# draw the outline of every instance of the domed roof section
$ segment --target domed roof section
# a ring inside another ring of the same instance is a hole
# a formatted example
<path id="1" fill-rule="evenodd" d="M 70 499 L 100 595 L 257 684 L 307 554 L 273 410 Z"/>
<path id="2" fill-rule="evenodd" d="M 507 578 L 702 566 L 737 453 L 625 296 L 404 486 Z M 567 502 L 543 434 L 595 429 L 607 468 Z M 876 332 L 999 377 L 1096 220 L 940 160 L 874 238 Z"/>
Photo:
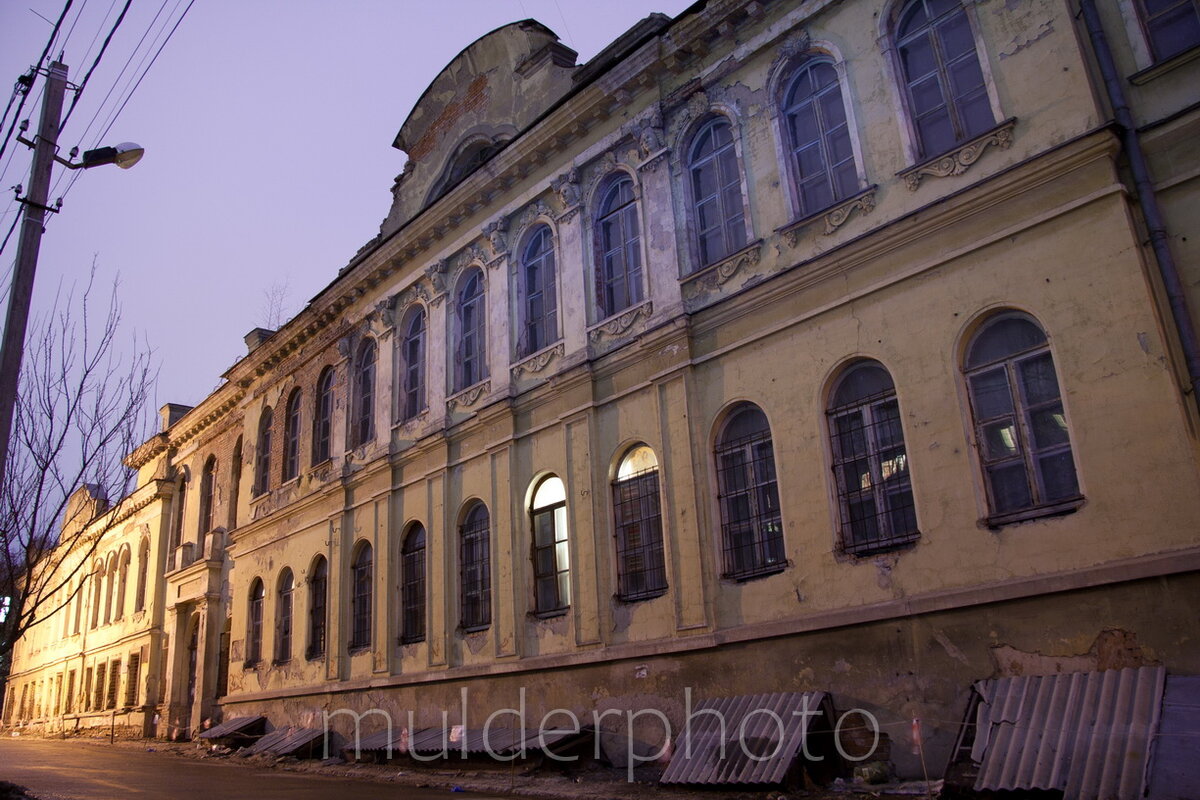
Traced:
<path id="1" fill-rule="evenodd" d="M 393 189 L 394 203 L 381 231 L 386 235 L 403 224 L 477 168 L 558 101 L 569 91 L 577 53 L 560 43 L 553 31 L 532 19 L 503 26 L 477 39 L 450 61 L 421 96 L 398 133 L 393 145 L 409 154 L 409 161 Z"/>

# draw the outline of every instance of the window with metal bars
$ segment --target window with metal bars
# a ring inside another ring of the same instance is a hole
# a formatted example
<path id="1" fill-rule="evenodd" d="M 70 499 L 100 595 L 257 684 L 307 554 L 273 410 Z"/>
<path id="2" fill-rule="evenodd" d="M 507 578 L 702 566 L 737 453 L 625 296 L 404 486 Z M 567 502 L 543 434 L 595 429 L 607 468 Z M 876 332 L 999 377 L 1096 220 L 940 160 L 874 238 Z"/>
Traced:
<path id="1" fill-rule="evenodd" d="M 139 694 L 140 668 L 140 653 L 130 653 L 128 665 L 128 670 L 124 703 L 124 707 L 133 707 L 138 704 Z M 69 691 L 73 682 L 73 672 L 68 687 Z"/>
<path id="2" fill-rule="evenodd" d="M 477 502 L 472 505 L 459 529 L 460 548 L 461 626 L 464 631 L 482 630 L 490 625 L 491 619 L 490 570 L 490 520 L 487 508 L 483 503 Z"/>
<path id="3" fill-rule="evenodd" d="M 839 503 L 839 548 L 844 552 L 860 555 L 882 552 L 911 543 L 919 537 L 906 449 L 894 384 L 886 369 L 875 361 L 858 361 L 842 373 L 832 394 L 828 417 L 833 460 L 832 466 Z"/>
<path id="4" fill-rule="evenodd" d="M 401 386 L 400 399 L 400 419 L 404 421 L 414 418 L 425 408 L 425 310 L 419 305 L 415 304 L 406 312 L 402 326 L 404 334 L 400 347 L 401 364 L 400 373 Z"/>
<path id="5" fill-rule="evenodd" d="M 553 245 L 553 237 L 549 226 L 543 224 L 538 226 L 529 236 L 522 252 L 521 268 L 519 272 L 520 309 L 521 318 L 517 344 L 517 356 L 521 358 L 539 351 L 558 339 L 555 255 Z"/>
<path id="6" fill-rule="evenodd" d="M 359 345 L 355 371 L 354 404 L 352 439 L 354 446 L 360 446 L 369 442 L 374 438 L 374 413 L 377 349 L 374 339 L 368 337 Z"/>
<path id="7" fill-rule="evenodd" d="M 1006 313 L 989 320 L 974 337 L 968 350 L 965 371 L 976 434 L 976 444 L 983 469 L 991 513 L 989 521 L 1002 522 L 1015 515 L 1038 509 L 1050 511 L 1079 500 L 1079 490 L 1067 422 L 1055 369 L 1045 333 L 1039 325 L 1024 314 Z"/>
<path id="8" fill-rule="evenodd" d="M 91 710 L 103 710 L 104 706 L 106 684 L 107 670 L 108 666 L 106 662 L 101 662 L 97 664 L 95 674 L 95 681 L 93 685 L 93 694 L 91 706 Z"/>
<path id="9" fill-rule="evenodd" d="M 84 674 L 84 681 L 80 698 L 81 711 L 88 711 L 92 709 L 93 691 L 93 685 L 94 669 L 91 667 L 86 667 Z"/>
<path id="10" fill-rule="evenodd" d="M 324 656 L 326 648 L 327 613 L 328 565 L 325 556 L 317 556 L 310 573 L 309 584 L 309 641 L 306 656 L 311 659 Z"/>
<path id="11" fill-rule="evenodd" d="M 908 106 L 921 157 L 932 157 L 985 132 L 995 124 L 971 24 L 960 0 L 912 0 L 900 10 L 896 30 L 896 48 Z"/>
<path id="12" fill-rule="evenodd" d="M 1156 62 L 1165 61 L 1200 44 L 1200 0 L 1137 0 L 1137 8 Z"/>
<path id="13" fill-rule="evenodd" d="M 700 266 L 711 264 L 741 249 L 746 242 L 745 208 L 742 191 L 741 177 L 731 123 L 723 117 L 716 117 L 703 125 L 696 133 L 689 154 L 689 169 L 693 217 Z"/>
<path id="14" fill-rule="evenodd" d="M 257 665 L 261 661 L 262 655 L 262 637 L 264 596 L 265 596 L 263 581 L 259 578 L 255 578 L 251 586 L 248 603 L 247 620 L 246 661 L 249 666 Z"/>
<path id="15" fill-rule="evenodd" d="M 351 569 L 351 635 L 349 646 L 350 650 L 360 650 L 370 647 L 372 638 L 371 632 L 373 589 L 372 581 L 373 565 L 373 550 L 369 543 L 361 542 L 355 554 Z"/>
<path id="16" fill-rule="evenodd" d="M 557 476 L 548 476 L 537 485 L 530 511 L 533 534 L 533 554 L 535 589 L 535 613 L 546 615 L 560 614 L 569 608 L 571 600 L 570 581 L 570 562 L 565 485 Z"/>
<path id="17" fill-rule="evenodd" d="M 622 459 L 612 486 L 617 557 L 618 599 L 629 601 L 649 599 L 663 595 L 668 587 L 664 557 L 658 469 L 657 460 L 651 447 L 640 445 L 630 449 Z"/>
<path id="18" fill-rule="evenodd" d="M 486 313 L 483 275 L 479 269 L 471 269 L 462 277 L 457 294 L 456 315 L 456 336 L 454 380 L 454 391 L 461 391 L 487 378 L 486 349 Z"/>
<path id="19" fill-rule="evenodd" d="M 638 211 L 632 179 L 624 175 L 614 180 L 604 194 L 599 207 L 596 231 L 596 299 L 599 317 L 603 319 L 614 315 L 640 302 L 644 298 Z"/>
<path id="20" fill-rule="evenodd" d="M 270 471 L 273 415 L 271 407 L 266 407 L 260 416 L 255 457 L 254 495 L 261 495 L 268 491 L 270 483 Z"/>
<path id="21" fill-rule="evenodd" d="M 76 712 L 75 703 L 76 670 L 70 670 L 67 674 L 67 682 L 63 713 L 69 714 Z"/>
<path id="22" fill-rule="evenodd" d="M 426 542 L 425 529 L 419 523 L 412 525 L 404 539 L 401 549 L 401 622 L 400 641 L 405 644 L 410 644 L 425 641 L 426 595 Z"/>
<path id="23" fill-rule="evenodd" d="M 784 543 L 771 434 L 768 421 L 760 409 L 752 404 L 747 403 L 738 407 L 730 416 L 724 425 L 715 450 L 718 484 L 718 500 L 722 523 L 723 577 L 742 580 L 782 571 L 786 566 Z"/>
<path id="24" fill-rule="evenodd" d="M 290 661 L 292 652 L 293 606 L 294 578 L 291 569 L 285 569 L 280 578 L 277 596 L 276 648 L 275 659 L 276 663 L 284 663 Z"/>
<path id="25" fill-rule="evenodd" d="M 301 400 L 302 396 L 300 388 L 296 388 L 290 393 L 286 406 L 284 428 L 282 482 L 286 482 L 295 478 L 299 475 L 300 461 Z"/>
<path id="26" fill-rule="evenodd" d="M 327 366 L 318 376 L 313 422 L 312 462 L 314 465 L 322 463 L 331 457 L 331 438 L 333 407 L 333 393 L 334 371 L 333 366 Z"/>
<path id="27" fill-rule="evenodd" d="M 792 76 L 784 95 L 784 117 L 800 216 L 805 216 L 816 213 L 856 193 L 860 185 L 850 133 L 850 128 L 837 70 L 828 60 L 818 58 L 806 61 Z"/>

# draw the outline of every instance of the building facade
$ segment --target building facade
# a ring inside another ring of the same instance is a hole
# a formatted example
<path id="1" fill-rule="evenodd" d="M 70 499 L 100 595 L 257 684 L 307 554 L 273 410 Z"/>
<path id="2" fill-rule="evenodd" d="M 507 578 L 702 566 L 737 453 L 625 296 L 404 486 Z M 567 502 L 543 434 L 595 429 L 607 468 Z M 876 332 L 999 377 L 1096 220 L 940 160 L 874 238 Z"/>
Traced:
<path id="1" fill-rule="evenodd" d="M 275 725 L 322 726 L 324 711 L 381 709 L 422 726 L 457 720 L 463 689 L 474 715 L 525 704 L 531 726 L 554 708 L 581 714 L 659 708 L 676 727 L 686 715 L 685 687 L 697 696 L 817 690 L 833 693 L 835 708 L 869 710 L 889 738 L 902 740 L 920 717 L 930 764 L 949 756 L 972 682 L 986 677 L 1161 663 L 1177 673 L 1200 670 L 1194 599 L 1200 591 L 1200 471 L 1188 311 L 1200 308 L 1196 238 L 1200 13 L 1192 0 L 1156 12 L 1140 0 L 1101 4 L 1097 12 L 1135 123 L 1122 129 L 1094 34 L 1068 0 L 858 0 L 854 2 L 710 0 L 672 19 L 652 14 L 584 65 L 536 21 L 513 23 L 472 42 L 429 86 L 393 142 L 409 156 L 381 230 L 297 316 L 276 332 L 255 330 L 221 386 L 193 409 L 167 409 L 163 431 L 129 456 L 149 504 L 147 614 L 96 627 L 142 644 L 137 705 L 153 709 L 157 735 L 185 737 L 207 720 L 262 713 Z M 58 681 L 70 649 L 103 662 L 108 644 L 67 638 L 52 646 L 21 643 L 4 720 L 53 726 L 87 714 L 77 699 L 13 707 L 23 687 Z M 1148 214 L 1129 148 L 1143 148 L 1162 220 Z M 901 772 L 919 771 L 905 745 L 890 752 Z M 1181 280 L 1161 267 L 1164 245 Z M 637 735 L 661 741 L 653 722 Z"/>

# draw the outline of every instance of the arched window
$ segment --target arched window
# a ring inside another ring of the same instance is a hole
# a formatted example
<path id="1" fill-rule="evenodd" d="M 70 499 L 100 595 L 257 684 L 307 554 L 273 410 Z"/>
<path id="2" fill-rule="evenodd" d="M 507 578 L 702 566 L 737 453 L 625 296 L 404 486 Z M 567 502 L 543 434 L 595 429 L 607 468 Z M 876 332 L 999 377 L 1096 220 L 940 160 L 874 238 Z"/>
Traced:
<path id="1" fill-rule="evenodd" d="M 479 630 L 487 627 L 491 623 L 490 570 L 490 520 L 487 507 L 480 501 L 471 506 L 459 528 L 461 583 L 461 626 L 466 631 Z"/>
<path id="2" fill-rule="evenodd" d="M 599 317 L 603 319 L 612 316 L 643 300 L 640 231 L 632 179 L 622 176 L 606 190 L 599 205 L 596 232 L 596 295 Z"/>
<path id="3" fill-rule="evenodd" d="M 522 250 L 521 265 L 519 273 L 520 325 L 517 342 L 518 357 L 525 357 L 542 349 L 558 339 L 555 256 L 551 231 L 548 225 L 538 225 L 528 237 Z"/>
<path id="4" fill-rule="evenodd" d="M 373 551 L 371 545 L 365 541 L 360 543 L 355 553 L 351 567 L 351 635 L 349 646 L 351 650 L 361 650 L 371 646 L 371 634 L 373 591 Z"/>
<path id="5" fill-rule="evenodd" d="M 301 412 L 301 401 L 302 397 L 300 388 L 295 388 L 289 395 L 286 406 L 284 425 L 282 480 L 286 482 L 297 477 L 299 473 L 299 467 Z"/>
<path id="6" fill-rule="evenodd" d="M 137 583 L 135 594 L 135 611 L 141 611 L 145 608 L 147 584 L 149 571 L 150 548 L 148 540 L 143 539 L 139 547 Z M 78 614 L 77 612 L 75 628 L 75 632 L 78 633 Z"/>
<path id="7" fill-rule="evenodd" d="M 175 484 L 171 507 L 172 515 L 170 523 L 170 543 L 171 555 L 168 560 L 170 565 L 174 563 L 176 549 L 182 544 L 188 481 L 186 468 L 179 468 L 177 480 Z M 182 567 L 182 564 L 176 564 L 176 568 Z"/>
<path id="8" fill-rule="evenodd" d="M 629 601 L 661 596 L 668 589 L 664 557 L 657 458 L 652 449 L 644 444 L 630 448 L 621 461 L 612 487 L 617 557 L 618 598 Z"/>
<path id="9" fill-rule="evenodd" d="M 442 175 L 435 184 L 428 197 L 425 205 L 430 205 L 489 160 L 507 144 L 508 138 L 498 137 L 494 140 L 478 139 L 460 146 L 458 151 L 449 162 Z"/>
<path id="10" fill-rule="evenodd" d="M 876 361 L 863 360 L 853 364 L 841 374 L 831 395 L 827 413 L 832 451 L 832 464 L 839 505 L 840 547 L 844 552 L 861 555 L 883 551 L 914 541 L 919 535 L 904 437 L 894 384 L 888 371 Z"/>
<path id="11" fill-rule="evenodd" d="M 459 285 L 455 312 L 457 324 L 455 350 L 456 362 L 454 372 L 455 379 L 454 390 L 459 391 L 475 384 L 487 377 L 486 350 L 486 312 L 484 298 L 484 286 L 482 273 L 477 269 L 471 269 L 463 277 Z"/>
<path id="12" fill-rule="evenodd" d="M 535 611 L 541 614 L 558 614 L 568 608 L 571 602 L 569 545 L 565 485 L 557 476 L 548 476 L 539 483 L 534 493 L 530 510 L 533 533 L 533 554 L 535 585 Z"/>
<path id="13" fill-rule="evenodd" d="M 106 573 L 106 580 L 104 590 L 104 612 L 103 621 L 106 625 L 111 622 L 113 618 L 113 610 L 117 573 L 117 565 L 115 556 L 111 554 L 107 558 Z"/>
<path id="14" fill-rule="evenodd" d="M 401 365 L 400 370 L 400 415 L 402 422 L 414 418 L 426 407 L 425 394 L 425 309 L 415 303 L 405 314 L 401 327 L 403 335 L 400 346 Z"/>
<path id="15" fill-rule="evenodd" d="M 803 217 L 820 211 L 856 193 L 860 186 L 841 87 L 835 67 L 826 60 L 810 60 L 796 70 L 789 82 L 783 99 L 784 115 L 799 214 Z"/>
<path id="16" fill-rule="evenodd" d="M 242 438 L 240 435 L 235 442 L 231 457 L 228 520 L 228 527 L 231 531 L 237 528 L 238 521 L 238 510 L 240 495 L 240 487 L 242 476 L 242 459 L 243 451 Z"/>
<path id="17" fill-rule="evenodd" d="M 264 603 L 264 585 L 262 580 L 256 577 L 252 582 L 248 598 L 246 648 L 246 662 L 248 666 L 258 665 L 262 658 L 262 634 Z"/>
<path id="18" fill-rule="evenodd" d="M 90 625 L 92 629 L 97 628 L 100 623 L 100 612 L 103 593 L 104 571 L 103 562 L 97 561 L 94 566 L 91 578 L 92 582 L 92 596 L 91 619 Z"/>
<path id="19" fill-rule="evenodd" d="M 214 488 L 216 461 L 215 456 L 210 455 L 205 461 L 202 471 L 199 494 L 199 514 L 197 536 L 200 557 L 203 557 L 204 547 L 206 537 L 213 527 Z"/>
<path id="20" fill-rule="evenodd" d="M 279 580 L 277 595 L 275 662 L 282 663 L 290 661 L 292 655 L 293 601 L 294 580 L 292 570 L 285 568 Z"/>
<path id="21" fill-rule="evenodd" d="M 265 493 L 269 490 L 270 482 L 270 471 L 273 415 L 271 407 L 266 407 L 260 416 L 255 457 L 255 468 L 254 495 L 260 495 Z"/>
<path id="22" fill-rule="evenodd" d="M 782 527 L 771 433 L 767 419 L 758 407 L 746 402 L 731 413 L 722 428 L 715 451 L 718 482 L 718 495 L 722 524 L 723 552 L 723 577 L 740 580 L 781 571 L 786 565 Z"/>
<path id="23" fill-rule="evenodd" d="M 985 132 L 995 124 L 970 22 L 959 0 L 912 0 L 900 10 L 895 31 L 897 53 L 908 106 L 921 157 L 930 157 L 949 150 L 955 145 Z"/>
<path id="24" fill-rule="evenodd" d="M 324 556 L 318 555 L 314 561 L 310 571 L 309 584 L 309 639 L 307 653 L 309 659 L 316 658 L 324 655 L 326 650 L 328 565 Z"/>
<path id="25" fill-rule="evenodd" d="M 965 370 L 980 457 L 992 516 L 998 517 L 1077 500 L 1079 490 L 1065 413 L 1047 337 L 1041 327 L 1026 315 L 1010 312 L 993 317 L 975 334 L 968 349 Z"/>
<path id="26" fill-rule="evenodd" d="M 697 239 L 699 265 L 704 266 L 718 261 L 742 248 L 746 242 L 745 210 L 741 184 L 741 175 L 734 143 L 732 126 L 725 117 L 716 117 L 702 126 L 695 135 L 689 154 L 688 166 L 693 207 L 693 222 Z"/>
<path id="27" fill-rule="evenodd" d="M 425 554 L 426 542 L 425 529 L 419 523 L 411 526 L 403 541 L 401 552 L 401 626 L 400 639 L 405 644 L 425 641 L 425 591 L 426 579 Z"/>
<path id="28" fill-rule="evenodd" d="M 1137 7 L 1156 62 L 1165 61 L 1200 44 L 1200 2 L 1196 0 L 1137 0 Z"/>
<path id="29" fill-rule="evenodd" d="M 124 615 L 126 602 L 128 577 L 131 555 L 127 545 L 122 550 L 118 558 L 118 572 L 115 601 L 114 619 L 122 619 Z"/>
<path id="30" fill-rule="evenodd" d="M 312 461 L 314 465 L 322 463 L 331 457 L 331 435 L 332 427 L 334 370 L 332 366 L 327 366 L 320 374 L 317 382 L 316 397 L 313 422 L 313 446 Z"/>
<path id="31" fill-rule="evenodd" d="M 374 412 L 377 348 L 374 339 L 368 338 L 363 340 L 358 349 L 355 374 L 352 440 L 356 447 L 371 441 L 374 437 Z"/>

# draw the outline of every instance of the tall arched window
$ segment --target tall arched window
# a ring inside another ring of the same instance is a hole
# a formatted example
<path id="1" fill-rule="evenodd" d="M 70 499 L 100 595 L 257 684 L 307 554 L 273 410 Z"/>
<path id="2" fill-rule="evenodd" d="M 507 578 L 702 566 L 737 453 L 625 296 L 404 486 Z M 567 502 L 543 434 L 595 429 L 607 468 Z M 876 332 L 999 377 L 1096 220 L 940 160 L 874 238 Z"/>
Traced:
<path id="1" fill-rule="evenodd" d="M 248 597 L 246 647 L 246 662 L 248 666 L 258 665 L 262 658 L 262 635 L 264 598 L 265 594 L 263 581 L 256 577 L 251 585 Z"/>
<path id="2" fill-rule="evenodd" d="M 215 456 L 210 455 L 205 461 L 202 471 L 199 493 L 199 510 L 197 530 L 197 540 L 201 557 L 203 557 L 204 547 L 206 537 L 213 527 L 214 488 L 216 464 Z"/>
<path id="3" fill-rule="evenodd" d="M 569 545 L 565 487 L 561 479 L 555 476 L 548 476 L 539 483 L 534 493 L 530 510 L 533 533 L 533 554 L 535 585 L 535 611 L 541 614 L 558 614 L 568 608 L 571 602 Z"/>
<path id="4" fill-rule="evenodd" d="M 299 468 L 301 412 L 301 401 L 302 397 L 300 388 L 295 388 L 289 395 L 286 406 L 284 427 L 282 481 L 286 482 L 297 477 L 299 473 Z"/>
<path id="5" fill-rule="evenodd" d="M 461 627 L 467 631 L 485 629 L 491 623 L 490 582 L 490 520 L 487 507 L 480 501 L 471 506 L 459 528 L 460 552 Z"/>
<path id="6" fill-rule="evenodd" d="M 318 376 L 313 422 L 313 446 L 312 461 L 313 465 L 322 463 L 331 457 L 331 435 L 332 427 L 334 370 L 332 366 L 327 366 Z"/>
<path id="7" fill-rule="evenodd" d="M 528 237 L 522 251 L 519 275 L 520 321 L 517 343 L 518 357 L 525 357 L 542 349 L 558 339 L 555 257 L 552 234 L 549 226 L 543 224 L 536 227 Z"/>
<path id="8" fill-rule="evenodd" d="M 171 556 L 169 560 L 169 564 L 174 562 L 175 550 L 182 544 L 188 481 L 187 469 L 180 466 L 172 497 L 171 509 L 172 513 L 170 524 L 170 544 Z M 176 564 L 176 568 L 182 567 L 182 564 Z"/>
<path id="9" fill-rule="evenodd" d="M 1155 62 L 1161 62 L 1200 44 L 1200 2 L 1196 0 L 1137 0 L 1137 9 L 1148 38 Z"/>
<path id="10" fill-rule="evenodd" d="M 455 348 L 454 390 L 459 391 L 482 381 L 487 375 L 486 327 L 483 276 L 479 269 L 470 269 L 459 282 L 455 312 L 457 325 Z"/>
<path id="11" fill-rule="evenodd" d="M 285 568 L 280 577 L 277 592 L 275 661 L 279 663 L 290 661 L 292 655 L 293 601 L 294 580 L 292 570 Z"/>
<path id="12" fill-rule="evenodd" d="M 425 602 L 426 590 L 425 563 L 426 539 L 424 527 L 418 523 L 412 525 L 404 538 L 401 550 L 401 623 L 400 639 L 405 644 L 425 641 Z"/>
<path id="13" fill-rule="evenodd" d="M 150 548 L 148 540 L 142 539 L 139 548 L 137 581 L 135 595 L 135 611 L 141 611 L 145 608 L 147 584 L 149 571 Z M 77 609 L 75 632 L 79 633 L 78 613 Z"/>
<path id="14" fill-rule="evenodd" d="M 640 302 L 643 298 L 643 285 L 640 234 L 637 205 L 632 178 L 621 176 L 605 191 L 598 209 L 596 233 L 596 297 L 599 317 L 603 319 L 614 315 Z"/>
<path id="15" fill-rule="evenodd" d="M 744 402 L 731 413 L 722 427 L 715 451 L 718 482 L 718 497 L 722 523 L 723 577 L 740 580 L 781 571 L 786 565 L 783 535 L 771 433 L 768 421 L 760 409 L 752 404 Z"/>
<path id="16" fill-rule="evenodd" d="M 425 309 L 421 306 L 415 303 L 405 314 L 401 327 L 403 334 L 400 346 L 400 381 L 401 385 L 400 398 L 400 419 L 404 421 L 414 418 L 425 408 Z"/>
<path id="17" fill-rule="evenodd" d="M 103 594 L 104 568 L 102 561 L 97 561 L 94 566 L 91 578 L 93 583 L 92 588 L 91 629 L 98 628 L 101 619 L 100 614 Z"/>
<path id="18" fill-rule="evenodd" d="M 864 360 L 853 364 L 840 375 L 832 392 L 827 413 L 832 451 L 832 464 L 839 505 L 839 547 L 844 552 L 861 555 L 888 550 L 915 540 L 919 536 L 904 437 L 894 384 L 888 371 L 876 361 Z"/>
<path id="19" fill-rule="evenodd" d="M 365 338 L 359 347 L 356 362 L 355 376 L 352 440 L 356 447 L 371 441 L 374 437 L 374 414 L 377 349 L 374 338 Z"/>
<path id="20" fill-rule="evenodd" d="M 242 475 L 243 440 L 240 435 L 235 442 L 231 456 L 229 494 L 228 527 L 231 531 L 237 528 L 238 520 L 238 510 L 240 498 L 240 487 Z"/>
<path id="21" fill-rule="evenodd" d="M 742 192 L 740 171 L 731 124 L 725 117 L 715 117 L 697 131 L 690 149 L 688 166 L 693 207 L 693 224 L 695 229 L 700 267 L 720 260 L 742 248 L 746 242 L 745 209 Z"/>
<path id="22" fill-rule="evenodd" d="M 783 108 L 798 208 L 801 217 L 818 212 L 856 193 L 860 186 L 841 87 L 835 67 L 826 60 L 810 60 L 795 71 L 784 94 Z"/>
<path id="23" fill-rule="evenodd" d="M 968 349 L 965 370 L 975 427 L 976 443 L 983 468 L 991 512 L 995 521 L 1004 521 L 1006 516 L 1041 508 L 1048 510 L 1078 500 L 1079 490 L 1066 417 L 1053 360 L 1045 333 L 1034 320 L 1023 314 L 1011 312 L 994 316 L 974 336 Z"/>
<path id="24" fill-rule="evenodd" d="M 351 635 L 349 646 L 351 650 L 361 650 L 371 646 L 372 607 L 373 599 L 373 549 L 368 542 L 362 541 L 355 552 L 351 567 Z"/>
<path id="25" fill-rule="evenodd" d="M 273 416 L 271 407 L 265 407 L 259 420 L 255 461 L 254 495 L 260 495 L 266 493 L 270 485 L 270 472 Z"/>
<path id="26" fill-rule="evenodd" d="M 658 462 L 652 449 L 644 444 L 630 449 L 621 460 L 612 488 L 617 556 L 618 598 L 629 601 L 646 599 L 662 595 L 667 590 L 659 490 Z"/>
<path id="27" fill-rule="evenodd" d="M 895 32 L 896 47 L 908 108 L 921 157 L 931 157 L 985 132 L 995 124 L 970 21 L 959 0 L 912 0 L 899 11 Z"/>
<path id="28" fill-rule="evenodd" d="M 131 554 L 130 549 L 125 545 L 118 557 L 118 572 L 115 599 L 114 619 L 122 619 L 124 615 L 127 593 L 127 585 Z"/>
<path id="29" fill-rule="evenodd" d="M 104 589 L 104 616 L 103 620 L 106 625 L 113 620 L 113 610 L 115 595 L 117 572 L 117 565 L 116 558 L 112 553 L 107 558 L 106 573 L 106 581 Z"/>
<path id="30" fill-rule="evenodd" d="M 310 570 L 309 585 L 309 638 L 307 652 L 307 657 L 311 659 L 323 656 L 326 650 L 327 615 L 328 563 L 324 556 L 317 555 Z"/>

